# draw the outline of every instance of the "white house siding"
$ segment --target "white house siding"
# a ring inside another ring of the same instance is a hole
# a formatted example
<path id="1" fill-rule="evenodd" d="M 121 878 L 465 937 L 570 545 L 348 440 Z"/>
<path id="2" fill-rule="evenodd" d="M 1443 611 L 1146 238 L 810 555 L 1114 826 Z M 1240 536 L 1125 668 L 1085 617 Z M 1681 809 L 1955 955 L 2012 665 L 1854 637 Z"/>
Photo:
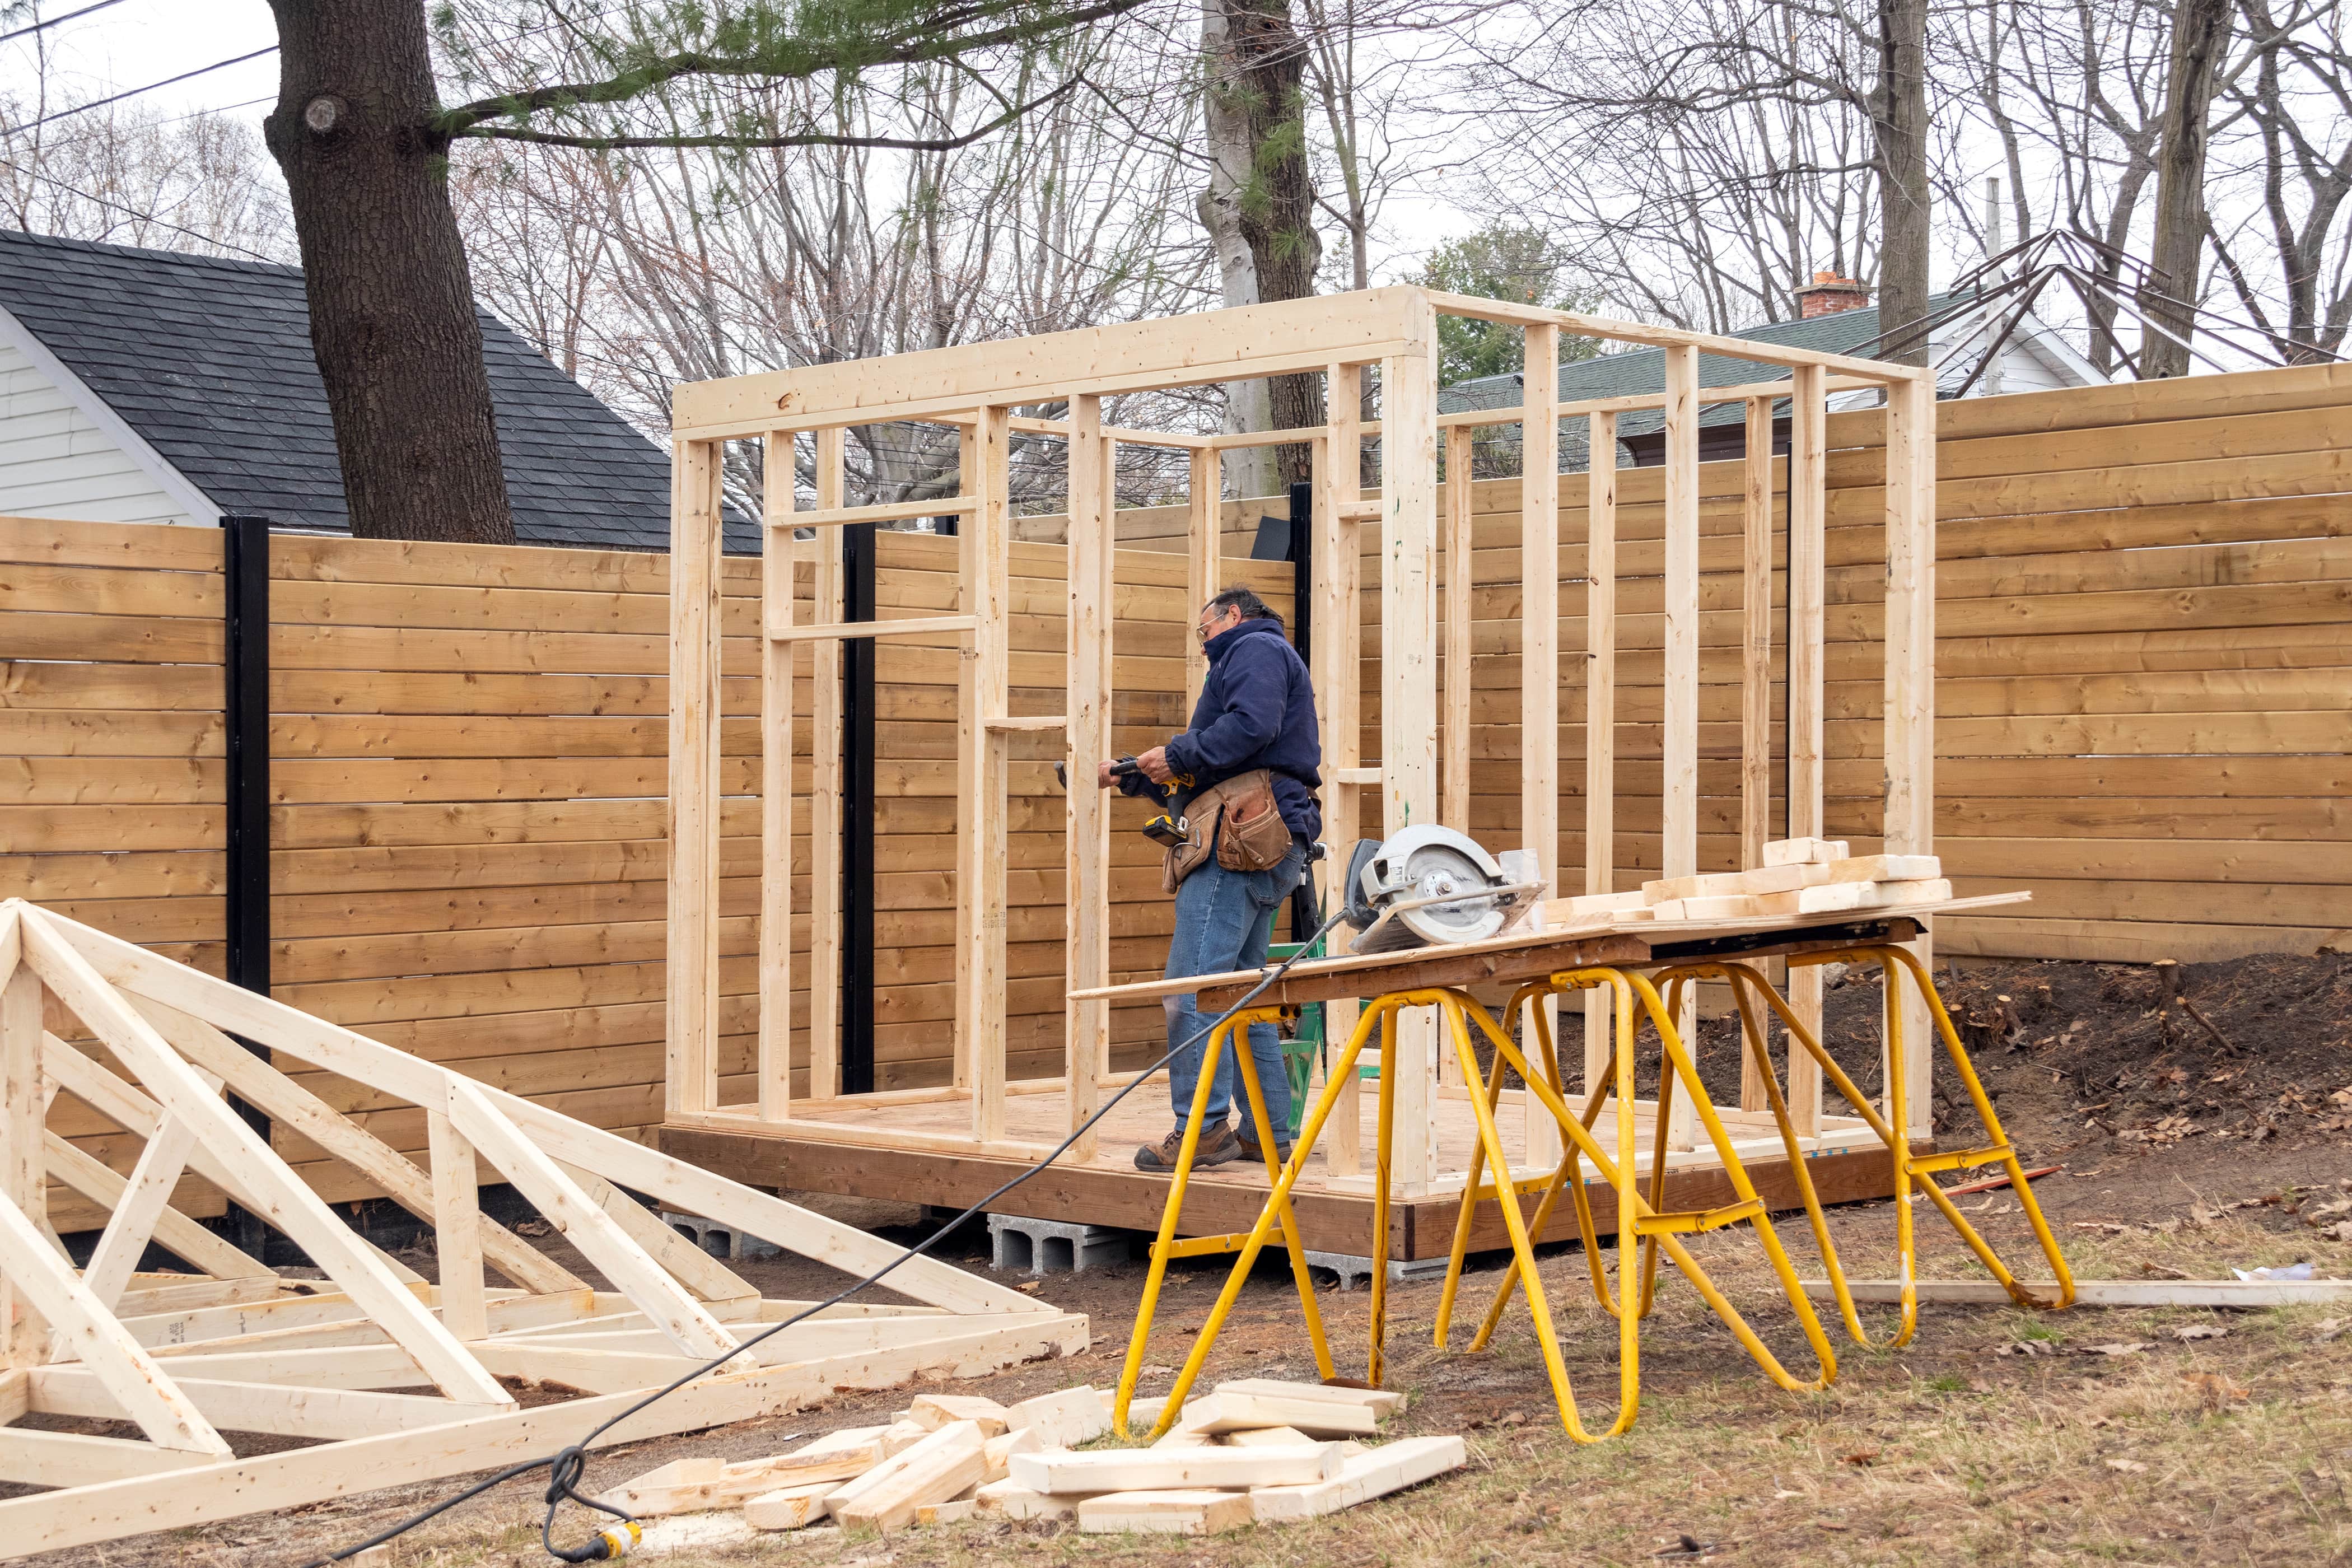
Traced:
<path id="1" fill-rule="evenodd" d="M 14 345 L 0 342 L 0 515 L 32 516 L 100 521 L 190 523 L 196 521 Z"/>

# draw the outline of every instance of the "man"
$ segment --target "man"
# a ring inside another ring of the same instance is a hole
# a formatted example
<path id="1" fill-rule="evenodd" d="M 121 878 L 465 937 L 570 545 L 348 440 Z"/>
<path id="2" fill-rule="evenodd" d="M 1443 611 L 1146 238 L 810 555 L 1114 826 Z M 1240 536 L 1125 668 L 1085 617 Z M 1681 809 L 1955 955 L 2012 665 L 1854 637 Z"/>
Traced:
<path id="1" fill-rule="evenodd" d="M 1209 671 L 1189 730 L 1137 757 L 1138 772 L 1114 778 L 1108 761 L 1099 765 L 1097 784 L 1154 800 L 1188 822 L 1192 842 L 1170 853 L 1166 883 L 1176 895 L 1175 923 L 1165 975 L 1171 979 L 1263 966 L 1276 910 L 1300 883 L 1319 827 L 1319 731 L 1308 674 L 1274 611 L 1247 588 L 1229 588 L 1207 602 L 1194 629 L 1209 658 Z M 1193 993 L 1165 998 L 1175 1129 L 1161 1142 L 1139 1149 L 1134 1163 L 1146 1171 L 1173 1170 L 1206 1048 L 1206 1026 Z M 1238 1135 L 1227 1121 L 1236 1096 L 1231 1047 L 1217 1064 L 1194 1163 L 1211 1167 L 1240 1158 L 1264 1159 L 1244 1094 Z M 1273 1025 L 1251 1025 L 1247 1039 L 1277 1141 L 1286 1136 L 1290 1096 L 1279 1040 Z"/>

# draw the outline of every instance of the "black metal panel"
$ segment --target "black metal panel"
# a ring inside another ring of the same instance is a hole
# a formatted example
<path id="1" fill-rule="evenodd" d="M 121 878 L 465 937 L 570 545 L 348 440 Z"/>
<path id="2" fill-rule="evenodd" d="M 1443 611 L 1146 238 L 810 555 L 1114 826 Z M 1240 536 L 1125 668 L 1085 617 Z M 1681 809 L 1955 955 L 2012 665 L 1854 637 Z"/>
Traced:
<path id="1" fill-rule="evenodd" d="M 842 973 L 840 1064 L 842 1093 L 866 1093 L 874 1089 L 876 673 L 878 643 L 869 637 L 843 641 L 842 814 Z M 877 594 L 877 524 L 849 525 L 843 530 L 845 618 L 851 622 L 875 619 Z"/>
<path id="2" fill-rule="evenodd" d="M 221 521 L 224 532 L 225 617 L 226 866 L 226 977 L 234 984 L 267 995 L 270 991 L 271 951 L 270 862 L 269 525 L 267 517 L 226 514 Z M 267 1237 L 259 1217 L 232 1203 L 226 1210 L 227 1228 L 236 1245 L 257 1258 L 263 1256 Z M 260 1109 L 232 1094 L 229 1101 L 245 1121 L 267 1140 L 271 1121 Z M 267 1062 L 268 1048 L 240 1039 L 246 1048 Z"/>
<path id="3" fill-rule="evenodd" d="M 1289 559 L 1293 565 L 1293 601 L 1292 638 L 1297 653 L 1313 669 L 1313 552 L 1312 483 L 1298 480 L 1288 487 L 1289 525 Z M 1306 879 L 1293 894 L 1289 906 L 1292 941 L 1304 941 L 1322 921 L 1310 867 Z"/>

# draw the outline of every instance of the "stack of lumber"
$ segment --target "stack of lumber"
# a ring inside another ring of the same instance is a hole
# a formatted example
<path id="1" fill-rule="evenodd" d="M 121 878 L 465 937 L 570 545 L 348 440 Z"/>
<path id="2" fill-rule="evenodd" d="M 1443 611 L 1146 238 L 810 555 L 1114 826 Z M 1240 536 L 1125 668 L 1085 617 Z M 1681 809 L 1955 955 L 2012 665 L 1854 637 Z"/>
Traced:
<path id="1" fill-rule="evenodd" d="M 1076 1449 L 1110 1432 L 1111 1403 L 1099 1389 L 1078 1387 L 1007 1405 L 978 1396 L 923 1394 L 887 1425 L 837 1430 L 783 1455 L 730 1462 L 706 1457 L 672 1461 L 604 1495 L 602 1500 L 637 1518 L 740 1507 L 749 1525 L 766 1531 L 797 1530 L 829 1520 L 851 1535 L 882 1534 L 984 1514 L 1000 1519 L 1072 1519 L 1082 1531 L 1208 1534 L 1249 1523 L 1309 1520 L 1414 1485 L 1465 1463 L 1460 1436 L 1411 1437 L 1368 1448 L 1360 1442 L 1405 1405 L 1402 1394 L 1244 1378 L 1188 1403 L 1174 1427 L 1150 1448 Z M 1139 1399 L 1130 1407 L 1130 1426 L 1155 1425 L 1165 1402 Z"/>
<path id="2" fill-rule="evenodd" d="M 1405 1438 L 1369 1448 L 1356 1438 L 1376 1436 L 1380 1422 L 1404 1408 L 1402 1393 L 1244 1378 L 1221 1384 L 1213 1394 L 1188 1403 L 1171 1430 L 1150 1447 L 1076 1452 L 1045 1449 L 1013 1456 L 1007 1479 L 982 1486 L 975 1496 L 982 1513 L 1013 1519 L 1069 1518 L 1082 1531 L 1211 1534 L 1245 1524 L 1296 1521 L 1328 1514 L 1427 1480 L 1465 1463 L 1465 1446 L 1457 1436 Z M 1130 1429 L 1156 1424 L 1164 1402 L 1140 1399 L 1129 1406 Z"/>
<path id="3" fill-rule="evenodd" d="M 1546 921 L 1553 924 L 1601 918 L 1619 922 L 1705 921 L 1825 915 L 1947 901 L 1954 896 L 1937 857 L 1927 855 L 1849 856 L 1843 841 L 1797 838 L 1766 843 L 1761 868 L 1648 881 L 1637 891 L 1555 900 L 1545 907 Z"/>
<path id="4" fill-rule="evenodd" d="M 972 1513 L 974 1494 L 982 1484 L 1003 1479 L 1013 1456 L 1088 1441 L 1109 1431 L 1110 1404 L 1097 1389 L 1077 1387 L 1008 1405 L 980 1397 L 932 1394 L 919 1397 L 890 1424 L 838 1430 L 786 1454 L 732 1462 L 694 1457 L 660 1467 L 604 1495 L 604 1501 L 637 1518 L 740 1507 L 751 1526 L 768 1531 L 797 1530 L 829 1519 L 851 1534 L 886 1533 L 913 1525 L 949 1522 Z"/>

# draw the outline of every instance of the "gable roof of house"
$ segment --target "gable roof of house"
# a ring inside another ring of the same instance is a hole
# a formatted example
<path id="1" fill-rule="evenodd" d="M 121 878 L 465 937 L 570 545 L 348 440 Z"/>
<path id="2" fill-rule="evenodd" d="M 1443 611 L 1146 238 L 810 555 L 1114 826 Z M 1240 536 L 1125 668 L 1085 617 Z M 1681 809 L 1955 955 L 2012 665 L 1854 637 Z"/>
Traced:
<path id="1" fill-rule="evenodd" d="M 181 477 L 224 512 L 265 515 L 282 526 L 343 531 L 350 526 L 331 415 L 312 350 L 303 276 L 297 268 L 0 231 L 0 306 Z M 666 550 L 670 499 L 668 456 L 486 310 L 478 312 L 509 500 L 520 542 Z M 757 526 L 730 519 L 729 550 L 757 552 Z"/>
<path id="2" fill-rule="evenodd" d="M 1881 332 L 1878 306 L 1872 305 L 1744 330 L 1727 335 L 1782 346 L 1874 359 Z M 1661 393 L 1664 386 L 1664 351 L 1643 346 L 1561 364 L 1559 377 L 1562 401 L 1584 401 Z M 1521 376 L 1512 374 L 1463 381 L 1440 390 L 1440 412 L 1518 406 L 1522 401 Z M 1702 352 L 1696 363 L 1701 387 L 1738 385 L 1787 378 L 1786 368 Z M 1929 298 L 1927 310 L 1939 337 L 1949 323 L 1968 320 L 1975 308 L 1973 298 L 1941 292 Z M 1619 415 L 1620 437 L 1646 436 L 1663 429 L 1663 411 L 1646 410 Z M 1702 426 L 1738 424 L 1746 416 L 1737 403 L 1702 406 L 1699 422 Z M 1562 449 L 1581 461 L 1584 420 L 1572 420 L 1562 429 Z M 2031 330 L 2021 333 L 2018 342 L 2058 341 L 2053 334 Z"/>

